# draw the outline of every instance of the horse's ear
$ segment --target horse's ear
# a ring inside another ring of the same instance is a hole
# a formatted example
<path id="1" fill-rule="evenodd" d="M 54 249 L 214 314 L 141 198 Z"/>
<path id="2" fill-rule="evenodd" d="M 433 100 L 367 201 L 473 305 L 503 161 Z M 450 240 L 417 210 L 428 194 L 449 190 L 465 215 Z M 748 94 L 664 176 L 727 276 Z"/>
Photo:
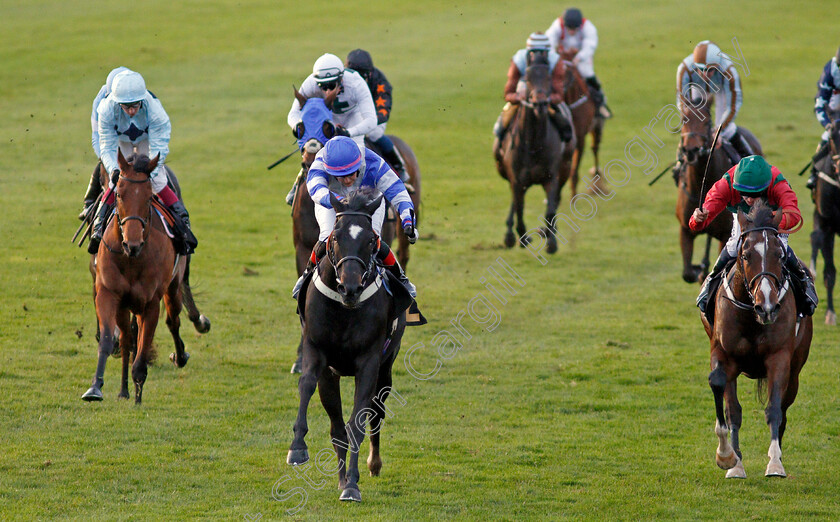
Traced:
<path id="1" fill-rule="evenodd" d="M 158 152 L 158 153 L 155 157 L 155 158 L 150 161 L 148 167 L 150 173 L 154 171 L 158 164 L 160 157 L 160 152 Z"/>
<path id="2" fill-rule="evenodd" d="M 749 223 L 748 216 L 747 214 L 740 210 L 739 209 L 737 216 L 737 217 L 740 227 L 741 232 L 743 233 L 746 229 Z"/>
<path id="3" fill-rule="evenodd" d="M 384 194 L 380 194 L 376 199 L 366 205 L 365 209 L 368 214 L 372 216 L 380 206 L 384 197 Z"/>
<path id="4" fill-rule="evenodd" d="M 117 146 L 118 152 L 118 164 L 120 168 L 121 171 L 125 171 L 129 169 L 129 164 L 125 157 L 123 155 L 120 148 L 118 147 Z"/>
<path id="5" fill-rule="evenodd" d="M 332 206 L 336 213 L 346 211 L 346 205 L 342 202 L 330 191 L 330 202 Z"/>
<path id="6" fill-rule="evenodd" d="M 292 85 L 295 97 L 298 101 L 301 108 L 306 104 L 307 98 L 299 91 L 297 89 L 294 85 Z"/>

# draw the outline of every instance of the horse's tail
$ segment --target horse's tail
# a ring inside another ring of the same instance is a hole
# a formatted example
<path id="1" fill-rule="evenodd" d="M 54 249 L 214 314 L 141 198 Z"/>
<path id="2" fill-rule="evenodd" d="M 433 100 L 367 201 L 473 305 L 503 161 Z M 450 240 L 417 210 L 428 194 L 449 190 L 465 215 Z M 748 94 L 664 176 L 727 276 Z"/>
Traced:
<path id="1" fill-rule="evenodd" d="M 768 400 L 767 377 L 756 379 L 756 398 L 761 404 L 766 406 Z"/>

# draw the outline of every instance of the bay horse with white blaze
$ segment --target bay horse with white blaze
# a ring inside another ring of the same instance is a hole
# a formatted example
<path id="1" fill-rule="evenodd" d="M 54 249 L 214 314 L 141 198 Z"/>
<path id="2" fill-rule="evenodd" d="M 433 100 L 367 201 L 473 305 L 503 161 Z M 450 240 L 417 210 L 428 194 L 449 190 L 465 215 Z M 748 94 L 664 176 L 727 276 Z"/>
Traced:
<path id="1" fill-rule="evenodd" d="M 380 432 L 385 415 L 384 402 L 390 393 L 392 381 L 391 369 L 399 350 L 406 323 L 404 312 L 413 301 L 407 290 L 387 271 L 379 272 L 376 267 L 377 238 L 372 227 L 371 216 L 381 204 L 383 195 L 373 198 L 374 191 L 364 188 L 353 194 L 346 204 L 332 197 L 331 202 L 337 213 L 334 231 L 328 240 L 327 253 L 300 291 L 298 309 L 303 318 L 303 347 L 302 374 L 299 381 L 300 406 L 294 426 L 294 437 L 287 456 L 287 464 L 301 465 L 310 459 L 304 438 L 308 432 L 307 415 L 308 404 L 317 386 L 322 403 L 330 419 L 330 433 L 339 464 L 338 473 L 341 500 L 360 501 L 358 457 L 368 421 L 371 427 L 371 440 L 368 467 L 372 476 L 378 475 L 382 464 L 379 452 Z M 339 381 L 340 376 L 355 376 L 355 388 L 353 412 L 346 427 L 343 419 Z M 383 278 L 390 278 L 391 296 L 383 283 Z M 349 465 L 346 460 L 348 448 L 351 452 Z"/>
<path id="2" fill-rule="evenodd" d="M 729 170 L 734 164 L 723 147 L 717 146 L 711 150 L 714 134 L 711 112 L 708 104 L 682 97 L 682 123 L 678 153 L 680 160 L 680 168 L 675 178 L 679 190 L 677 196 L 675 213 L 680 225 L 680 242 L 683 264 L 682 279 L 688 283 L 702 282 L 708 273 L 710 244 L 713 237 L 719 241 L 719 252 L 730 237 L 732 226 L 732 213 L 722 211 L 700 234 L 708 234 L 706 249 L 700 265 L 692 264 L 695 238 L 699 235 L 690 229 L 689 222 L 694 210 L 698 208 L 705 197 L 705 192 Z M 758 141 L 748 129 L 740 127 L 740 131 L 758 156 L 763 154 Z"/>
<path id="3" fill-rule="evenodd" d="M 826 290 L 826 297 L 827 309 L 824 323 L 832 326 L 836 325 L 836 314 L 833 303 L 833 290 L 836 279 L 836 267 L 834 261 L 834 249 L 835 235 L 840 234 L 840 128 L 834 126 L 831 131 L 828 144 L 830 153 L 814 165 L 818 173 L 816 184 L 812 196 L 815 203 L 813 232 L 811 234 L 811 244 L 812 248 L 810 267 L 812 273 L 816 273 L 817 252 L 821 250 L 824 261 L 823 280 Z"/>
<path id="4" fill-rule="evenodd" d="M 159 156 L 151 160 L 145 156 L 132 156 L 132 162 L 127 161 L 118 150 L 118 160 L 121 171 L 115 187 L 116 199 L 116 215 L 107 226 L 95 260 L 95 302 L 99 328 L 99 358 L 92 385 L 81 398 L 87 401 L 101 401 L 105 364 L 113 349 L 115 325 L 121 333 L 122 369 L 122 382 L 119 398 L 129 398 L 127 382 L 130 353 L 136 351 L 132 372 L 135 389 L 135 402 L 140 405 L 149 360 L 153 352 L 152 342 L 160 313 L 160 300 L 164 300 L 167 316 L 166 322 L 175 342 L 176 353 L 169 357 L 178 368 L 186 365 L 189 355 L 179 334 L 182 299 L 182 285 L 187 267 L 187 258 L 177 255 L 154 204 L 151 183 L 151 175 L 158 163 Z M 195 327 L 200 331 L 209 330 L 209 322 L 202 315 Z M 135 316 L 137 323 L 137 340 L 131 332 L 131 313 Z"/>
<path id="5" fill-rule="evenodd" d="M 547 201 L 545 220 L 547 227 L 553 227 L 562 189 L 570 174 L 571 154 L 566 148 L 574 149 L 574 143 L 564 144 L 549 112 L 549 98 L 551 91 L 551 73 L 546 58 L 537 58 L 526 68 L 524 79 L 526 86 L 525 99 L 519 103 L 510 125 L 501 142 L 497 143 L 494 153 L 499 174 L 511 184 L 512 202 L 506 223 L 507 229 L 503 243 L 508 248 L 512 248 L 519 238 L 520 246 L 526 246 L 527 240 L 523 216 L 526 190 L 532 185 L 541 184 L 545 190 Z M 557 250 L 556 234 L 544 228 L 544 232 L 547 239 L 547 252 L 554 254 Z M 516 217 L 516 236 L 513 230 Z"/>
<path id="6" fill-rule="evenodd" d="M 746 478 L 739 441 L 742 412 L 737 396 L 737 377 L 742 374 L 759 381 L 759 390 L 766 390 L 769 394 L 764 416 L 770 429 L 771 441 L 768 453 L 770 460 L 765 472 L 766 476 L 787 476 L 781 462 L 782 439 L 786 429 L 788 408 L 794 403 L 799 387 L 799 374 L 808 357 L 812 335 L 812 317 L 799 317 L 789 278 L 782 268 L 787 250 L 778 234 L 788 232 L 777 229 L 783 215 L 759 201 L 748 215 L 739 212 L 738 217 L 742 232 L 735 265 L 726 274 L 715 297 L 716 312 L 713 326 L 701 316 L 711 347 L 709 383 L 714 395 L 716 418 L 715 431 L 719 439 L 716 457 L 717 466 L 727 470 L 726 478 Z"/>
<path id="7" fill-rule="evenodd" d="M 603 186 L 603 181 L 600 177 L 599 160 L 598 156 L 605 120 L 598 112 L 597 108 L 590 95 L 585 81 L 574 64 L 569 61 L 565 62 L 566 71 L 564 85 L 564 100 L 570 110 L 572 117 L 572 123 L 575 133 L 577 143 L 573 146 L 567 146 L 564 152 L 563 163 L 561 168 L 570 170 L 570 184 L 572 197 L 576 195 L 579 176 L 580 164 L 583 156 L 587 135 L 591 135 L 592 139 L 591 149 L 594 157 L 594 165 L 590 172 L 595 177 L 595 182 Z"/>

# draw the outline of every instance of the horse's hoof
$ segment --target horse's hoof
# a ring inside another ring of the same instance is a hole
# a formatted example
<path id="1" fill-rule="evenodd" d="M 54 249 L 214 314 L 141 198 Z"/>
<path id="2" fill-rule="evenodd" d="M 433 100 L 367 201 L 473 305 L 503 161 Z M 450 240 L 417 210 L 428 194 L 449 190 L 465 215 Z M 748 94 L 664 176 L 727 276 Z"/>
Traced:
<path id="1" fill-rule="evenodd" d="M 361 495 L 359 490 L 354 488 L 347 488 L 342 491 L 340 498 L 341 501 L 348 501 L 361 502 Z"/>
<path id="2" fill-rule="evenodd" d="M 178 364 L 177 356 L 176 353 L 171 353 L 169 359 L 170 357 L 170 360 L 176 368 L 183 368 L 187 363 L 190 357 L 189 353 L 188 352 L 184 352 L 184 359 L 183 364 Z"/>
<path id="3" fill-rule="evenodd" d="M 290 372 L 292 374 L 298 374 L 302 373 L 302 365 L 300 360 L 297 360 L 292 366 Z"/>
<path id="4" fill-rule="evenodd" d="M 530 235 L 523 234 L 519 239 L 519 243 L 520 247 L 524 248 L 530 244 L 531 240 L 531 239 Z"/>
<path id="5" fill-rule="evenodd" d="M 103 395 L 100 389 L 94 386 L 92 386 L 81 396 L 82 400 L 90 402 L 93 401 L 103 401 Z"/>
<path id="6" fill-rule="evenodd" d="M 201 314 L 198 320 L 194 325 L 196 331 L 203 334 L 208 332 L 211 327 L 211 323 L 209 319 L 205 316 Z"/>
<path id="7" fill-rule="evenodd" d="M 826 313 L 825 320 L 825 324 L 829 326 L 836 326 L 836 321 L 837 317 L 835 312 L 831 311 L 827 311 Z"/>
<path id="8" fill-rule="evenodd" d="M 768 465 L 765 474 L 766 477 L 775 477 L 786 478 L 786 474 L 783 466 L 780 461 L 771 461 Z"/>
<path id="9" fill-rule="evenodd" d="M 547 242 L 546 253 L 553 254 L 557 252 L 558 248 L 557 242 L 553 234 L 549 233 L 551 232 L 546 229 L 542 229 L 548 239 Z"/>
<path id="10" fill-rule="evenodd" d="M 128 391 L 121 391 L 117 398 L 119 399 L 123 399 L 128 400 L 130 397 Z"/>
<path id="11" fill-rule="evenodd" d="M 746 474 L 742 463 L 739 458 L 737 464 L 732 468 L 728 470 L 725 476 L 728 479 L 732 478 L 739 479 L 746 479 Z"/>
<path id="12" fill-rule="evenodd" d="M 725 470 L 729 470 L 733 468 L 739 463 L 739 459 L 734 451 L 732 451 L 727 455 L 722 455 L 716 451 L 716 463 L 720 468 Z"/>
<path id="13" fill-rule="evenodd" d="M 297 450 L 289 450 L 286 461 L 290 465 L 298 465 L 303 464 L 309 461 L 309 455 L 307 449 L 299 449 Z"/>
<path id="14" fill-rule="evenodd" d="M 505 236 L 504 241 L 505 247 L 508 248 L 512 248 L 516 243 L 516 238 L 513 232 L 508 232 Z"/>

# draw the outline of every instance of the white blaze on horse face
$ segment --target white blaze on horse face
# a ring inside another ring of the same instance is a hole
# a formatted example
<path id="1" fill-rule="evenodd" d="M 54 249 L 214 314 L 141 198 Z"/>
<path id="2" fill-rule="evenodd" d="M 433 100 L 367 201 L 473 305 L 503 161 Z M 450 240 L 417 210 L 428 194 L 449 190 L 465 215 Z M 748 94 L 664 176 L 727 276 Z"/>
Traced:
<path id="1" fill-rule="evenodd" d="M 355 240 L 363 230 L 363 228 L 357 225 L 354 224 L 350 226 L 349 231 L 350 236 Z"/>
<path id="2" fill-rule="evenodd" d="M 770 299 L 770 294 L 772 290 L 772 286 L 769 281 L 767 277 L 764 277 L 761 282 L 760 287 L 759 287 L 763 297 L 764 303 L 768 303 Z"/>

